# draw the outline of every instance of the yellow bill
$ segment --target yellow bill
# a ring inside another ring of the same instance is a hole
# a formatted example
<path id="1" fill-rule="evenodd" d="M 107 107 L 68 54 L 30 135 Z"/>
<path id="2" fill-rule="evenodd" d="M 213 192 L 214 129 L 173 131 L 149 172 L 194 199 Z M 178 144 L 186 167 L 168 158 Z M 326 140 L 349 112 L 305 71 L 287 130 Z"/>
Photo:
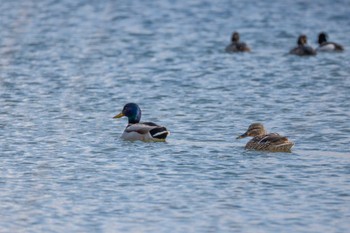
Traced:
<path id="1" fill-rule="evenodd" d="M 125 116 L 122 112 L 117 115 L 112 118 L 120 118 L 124 116 Z"/>

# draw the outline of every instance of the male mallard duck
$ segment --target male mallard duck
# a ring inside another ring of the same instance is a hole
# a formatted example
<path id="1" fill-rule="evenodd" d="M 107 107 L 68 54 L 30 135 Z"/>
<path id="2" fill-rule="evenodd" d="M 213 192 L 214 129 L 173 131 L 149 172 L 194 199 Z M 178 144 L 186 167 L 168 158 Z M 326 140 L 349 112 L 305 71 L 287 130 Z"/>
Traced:
<path id="1" fill-rule="evenodd" d="M 249 52 L 251 51 L 249 47 L 246 44 L 246 43 L 238 41 L 240 40 L 240 36 L 238 32 L 234 32 L 232 35 L 231 40 L 231 44 L 228 45 L 225 50 L 227 52 Z"/>
<path id="2" fill-rule="evenodd" d="M 339 44 L 333 42 L 329 42 L 327 41 L 328 35 L 326 33 L 322 32 L 319 35 L 318 39 L 319 47 L 318 46 L 317 51 L 324 51 L 331 52 L 333 51 L 340 52 L 344 50 L 343 46 Z"/>
<path id="3" fill-rule="evenodd" d="M 244 149 L 259 150 L 275 152 L 290 152 L 291 149 L 294 145 L 294 143 L 287 138 L 276 133 L 269 133 L 268 135 L 264 128 L 264 126 L 260 123 L 254 123 L 249 126 L 249 127 L 247 131 L 243 134 L 237 137 L 237 139 L 248 137 L 249 136 L 254 138 L 249 141 L 246 145 Z"/>
<path id="4" fill-rule="evenodd" d="M 112 118 L 120 118 L 124 116 L 128 117 L 128 124 L 123 133 L 121 137 L 122 139 L 134 141 L 135 140 L 139 140 L 148 142 L 153 141 L 164 141 L 169 133 L 165 127 L 156 124 L 151 122 L 140 122 L 141 116 L 141 110 L 137 104 L 133 103 L 127 103 L 124 107 L 121 113 L 120 113 Z"/>
<path id="5" fill-rule="evenodd" d="M 298 47 L 295 48 L 290 51 L 290 54 L 298 55 L 301 56 L 316 55 L 316 50 L 314 50 L 311 46 L 307 45 L 307 36 L 305 35 L 300 35 L 297 41 Z"/>

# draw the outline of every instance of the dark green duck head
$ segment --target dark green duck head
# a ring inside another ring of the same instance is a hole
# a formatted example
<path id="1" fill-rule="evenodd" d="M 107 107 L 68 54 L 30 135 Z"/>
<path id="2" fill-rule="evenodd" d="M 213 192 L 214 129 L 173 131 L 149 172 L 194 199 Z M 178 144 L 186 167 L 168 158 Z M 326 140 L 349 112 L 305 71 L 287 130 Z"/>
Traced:
<path id="1" fill-rule="evenodd" d="M 326 42 L 327 42 L 328 36 L 325 32 L 321 32 L 319 35 L 318 40 L 318 42 L 320 45 Z"/>
<path id="2" fill-rule="evenodd" d="M 131 124 L 139 123 L 141 119 L 141 110 L 137 104 L 133 103 L 129 103 L 125 105 L 122 111 L 117 115 L 112 118 L 120 118 L 124 116 L 126 116 L 128 119 L 128 123 Z"/>

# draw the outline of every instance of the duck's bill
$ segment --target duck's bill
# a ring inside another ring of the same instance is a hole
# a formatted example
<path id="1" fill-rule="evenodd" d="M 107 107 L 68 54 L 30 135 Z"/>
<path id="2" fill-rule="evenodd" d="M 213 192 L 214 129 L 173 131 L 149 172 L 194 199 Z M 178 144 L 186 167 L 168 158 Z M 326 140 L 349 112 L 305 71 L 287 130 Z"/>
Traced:
<path id="1" fill-rule="evenodd" d="M 124 116 L 125 116 L 122 112 L 117 115 L 112 118 L 120 118 Z"/>
<path id="2" fill-rule="evenodd" d="M 239 139 L 247 137 L 247 133 L 245 133 L 241 135 L 236 138 L 237 139 Z"/>

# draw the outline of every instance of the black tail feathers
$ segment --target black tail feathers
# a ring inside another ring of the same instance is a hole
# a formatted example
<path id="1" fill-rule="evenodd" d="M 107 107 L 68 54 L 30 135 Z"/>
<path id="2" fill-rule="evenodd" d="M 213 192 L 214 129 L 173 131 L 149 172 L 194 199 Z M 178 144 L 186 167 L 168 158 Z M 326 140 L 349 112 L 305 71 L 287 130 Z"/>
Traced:
<path id="1" fill-rule="evenodd" d="M 151 136 L 154 138 L 160 139 L 164 139 L 168 136 L 169 132 L 165 127 L 158 127 L 156 128 L 155 128 L 151 130 L 150 131 Z"/>

